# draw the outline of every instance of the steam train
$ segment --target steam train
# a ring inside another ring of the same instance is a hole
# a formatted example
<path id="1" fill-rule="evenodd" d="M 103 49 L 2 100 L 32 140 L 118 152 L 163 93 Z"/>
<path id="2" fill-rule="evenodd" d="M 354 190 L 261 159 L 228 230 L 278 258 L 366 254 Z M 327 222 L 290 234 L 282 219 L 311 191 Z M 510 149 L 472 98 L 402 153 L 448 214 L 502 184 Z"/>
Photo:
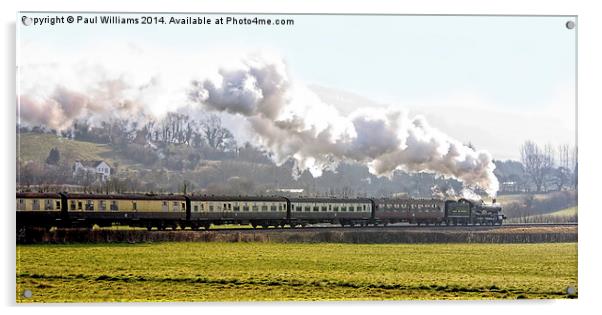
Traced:
<path id="1" fill-rule="evenodd" d="M 419 225 L 501 225 L 505 217 L 499 204 L 465 199 L 451 200 L 436 199 L 348 198 L 292 198 L 280 196 L 226 196 L 131 194 L 114 195 L 67 193 L 39 193 L 27 192 L 16 194 L 17 202 L 16 222 L 17 228 L 38 227 L 48 228 L 55 227 L 65 228 L 122 225 L 162 230 L 169 229 L 209 229 L 211 225 L 236 224 L 250 224 L 254 228 L 305 226 L 309 224 L 327 223 L 351 226 L 385 225 L 403 222 Z"/>

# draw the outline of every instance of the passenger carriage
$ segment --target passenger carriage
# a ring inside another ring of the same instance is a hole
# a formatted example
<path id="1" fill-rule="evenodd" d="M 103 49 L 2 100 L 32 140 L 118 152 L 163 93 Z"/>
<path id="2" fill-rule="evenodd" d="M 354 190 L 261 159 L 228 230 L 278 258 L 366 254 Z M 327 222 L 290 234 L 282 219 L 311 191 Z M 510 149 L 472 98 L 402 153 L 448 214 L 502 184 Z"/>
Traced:
<path id="1" fill-rule="evenodd" d="M 321 223 L 328 223 L 346 225 L 352 226 L 357 225 L 367 225 L 372 217 L 372 212 L 373 204 L 371 199 L 365 198 L 350 199 L 330 198 L 290 198 L 290 219 L 293 224 L 298 225 Z"/>
<path id="2" fill-rule="evenodd" d="M 283 197 L 269 196 L 257 196 L 253 197 L 243 196 L 219 196 L 193 195 L 188 197 L 190 201 L 191 210 L 190 217 L 190 223 L 193 228 L 203 227 L 208 228 L 212 224 L 250 224 L 254 227 L 283 226 L 288 223 L 287 218 L 287 199 Z"/>
<path id="3" fill-rule="evenodd" d="M 70 218 L 74 225 L 89 226 L 95 225 L 104 226 L 110 226 L 114 223 L 151 228 L 155 227 L 162 229 L 169 227 L 174 228 L 186 220 L 186 200 L 184 196 L 178 195 L 129 194 L 117 195 L 87 194 L 68 194 L 68 209 Z"/>
<path id="4" fill-rule="evenodd" d="M 376 202 L 375 219 L 377 223 L 385 225 L 392 223 L 405 222 L 413 224 L 439 224 L 445 221 L 445 201 L 438 199 L 379 199 L 374 202 Z"/>
<path id="5" fill-rule="evenodd" d="M 57 193 L 41 193 L 28 192 L 24 193 L 16 193 L 16 209 L 17 207 L 16 216 L 17 224 L 18 228 L 26 226 L 48 227 L 65 225 L 67 221 L 65 203 L 66 199 L 64 195 Z"/>

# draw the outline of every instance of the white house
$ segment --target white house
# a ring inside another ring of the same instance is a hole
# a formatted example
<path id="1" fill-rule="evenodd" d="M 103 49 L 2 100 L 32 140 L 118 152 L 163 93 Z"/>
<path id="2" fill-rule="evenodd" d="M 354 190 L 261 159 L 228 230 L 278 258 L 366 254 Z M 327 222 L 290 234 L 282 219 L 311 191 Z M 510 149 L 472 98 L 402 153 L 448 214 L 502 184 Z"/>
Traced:
<path id="1" fill-rule="evenodd" d="M 74 162 L 73 171 L 73 176 L 77 176 L 79 174 L 85 173 L 92 174 L 96 175 L 100 180 L 104 181 L 110 178 L 111 172 L 111 168 L 106 162 L 97 160 L 78 160 Z"/>

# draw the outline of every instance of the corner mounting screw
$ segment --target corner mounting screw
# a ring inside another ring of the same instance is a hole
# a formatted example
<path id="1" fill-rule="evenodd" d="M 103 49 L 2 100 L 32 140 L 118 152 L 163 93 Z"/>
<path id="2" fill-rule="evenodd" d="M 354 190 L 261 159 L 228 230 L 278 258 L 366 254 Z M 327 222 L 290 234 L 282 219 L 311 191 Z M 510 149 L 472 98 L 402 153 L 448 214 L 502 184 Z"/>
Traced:
<path id="1" fill-rule="evenodd" d="M 26 298 L 31 298 L 32 296 L 32 291 L 28 289 L 27 289 L 23 291 L 23 297 Z"/>
<path id="2" fill-rule="evenodd" d="M 575 22 L 571 20 L 567 21 L 565 25 L 567 29 L 573 29 L 575 26 Z"/>

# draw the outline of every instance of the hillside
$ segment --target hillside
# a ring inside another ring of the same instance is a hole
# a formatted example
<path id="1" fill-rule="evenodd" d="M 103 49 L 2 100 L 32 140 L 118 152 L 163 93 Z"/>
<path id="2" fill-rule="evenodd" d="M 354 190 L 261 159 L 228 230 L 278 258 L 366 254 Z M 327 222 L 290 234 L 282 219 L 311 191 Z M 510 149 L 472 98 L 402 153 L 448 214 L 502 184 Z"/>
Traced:
<path id="1" fill-rule="evenodd" d="M 544 214 L 526 216 L 524 217 L 512 218 L 508 220 L 508 223 L 573 223 L 578 221 L 578 211 L 576 206 L 575 206 Z"/>
<path id="2" fill-rule="evenodd" d="M 60 164 L 72 165 L 75 160 L 105 160 L 111 165 L 119 165 L 124 166 L 130 164 L 124 159 L 108 145 L 67 139 L 50 134 L 28 133 L 22 133 L 17 138 L 17 156 L 23 161 L 31 161 L 44 163 L 51 149 L 57 147 L 60 153 Z"/>

